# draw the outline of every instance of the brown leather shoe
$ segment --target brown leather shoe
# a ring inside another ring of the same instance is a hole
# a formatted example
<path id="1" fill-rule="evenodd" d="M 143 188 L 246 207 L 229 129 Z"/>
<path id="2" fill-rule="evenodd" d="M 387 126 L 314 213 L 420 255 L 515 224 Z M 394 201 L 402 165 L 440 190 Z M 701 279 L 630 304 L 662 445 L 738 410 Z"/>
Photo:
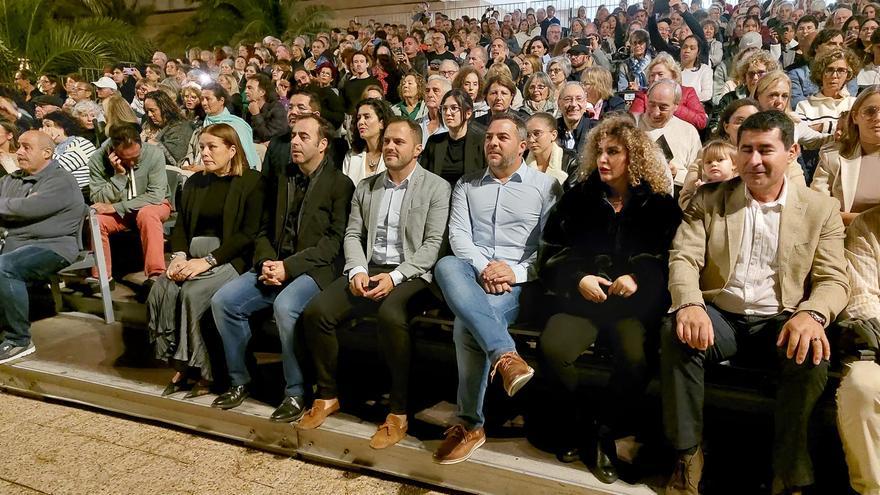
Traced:
<path id="1" fill-rule="evenodd" d="M 483 428 L 479 427 L 469 431 L 463 425 L 455 425 L 445 432 L 446 438 L 437 450 L 433 455 L 433 460 L 438 463 L 445 465 L 459 463 L 465 461 L 472 455 L 474 451 L 485 443 L 486 438 Z"/>
<path id="2" fill-rule="evenodd" d="M 405 438 L 408 427 L 408 423 L 395 415 L 389 414 L 386 418 L 386 422 L 379 426 L 376 432 L 371 439 L 369 446 L 374 449 L 383 449 L 393 445 Z"/>
<path id="3" fill-rule="evenodd" d="M 494 379 L 496 371 L 500 371 L 502 377 L 504 389 L 507 393 L 511 397 L 519 391 L 534 375 L 534 370 L 515 352 L 509 352 L 502 355 L 495 363 L 490 375 L 490 380 Z"/>
<path id="4" fill-rule="evenodd" d="M 326 418 L 340 409 L 338 400 L 328 401 L 329 400 L 316 399 L 311 407 L 305 414 L 298 423 L 297 427 L 301 429 L 316 429 L 324 422 Z"/>
<path id="5" fill-rule="evenodd" d="M 676 463 L 675 469 L 667 485 L 665 493 L 668 495 L 699 495 L 699 485 L 702 474 L 704 462 L 704 457 L 701 447 L 698 447 L 696 452 L 691 455 L 681 455 Z"/>

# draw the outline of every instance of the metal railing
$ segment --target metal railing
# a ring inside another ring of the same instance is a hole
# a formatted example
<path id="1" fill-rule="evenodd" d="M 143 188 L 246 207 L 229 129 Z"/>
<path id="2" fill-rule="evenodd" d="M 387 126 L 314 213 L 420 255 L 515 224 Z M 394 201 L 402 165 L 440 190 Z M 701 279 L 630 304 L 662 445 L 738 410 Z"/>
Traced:
<path id="1" fill-rule="evenodd" d="M 441 13 L 455 19 L 465 16 L 481 19 L 487 8 L 491 7 L 500 12 L 501 16 L 511 13 L 519 8 L 524 14 L 527 8 L 539 9 L 552 5 L 556 8 L 556 17 L 560 19 L 563 26 L 569 26 L 569 20 L 577 17 L 577 11 L 582 6 L 586 8 L 586 16 L 590 19 L 594 18 L 599 7 L 603 5 L 612 10 L 616 7 L 616 3 L 599 0 L 565 0 L 561 1 L 539 0 L 540 1 L 500 3 L 481 1 L 479 5 L 470 7 L 453 7 L 454 3 L 450 2 L 445 5 L 441 3 L 434 3 L 430 4 L 429 14 Z M 359 22 L 366 22 L 371 19 L 383 23 L 411 25 L 413 13 L 412 9 L 402 12 L 366 16 L 362 15 L 357 16 Z"/>

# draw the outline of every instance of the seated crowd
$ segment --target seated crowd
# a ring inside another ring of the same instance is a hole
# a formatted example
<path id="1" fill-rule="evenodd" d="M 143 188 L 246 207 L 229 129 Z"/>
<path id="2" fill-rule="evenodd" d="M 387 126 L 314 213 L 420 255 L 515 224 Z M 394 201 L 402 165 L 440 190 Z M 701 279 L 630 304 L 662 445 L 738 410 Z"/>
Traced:
<path id="1" fill-rule="evenodd" d="M 458 376 L 457 419 L 432 457 L 441 465 L 466 461 L 485 441 L 484 397 L 494 378 L 511 397 L 535 376 L 507 328 L 516 323 L 542 323 L 537 353 L 556 408 L 561 462 L 584 458 L 597 478 L 609 484 L 618 479 L 621 446 L 641 440 L 647 385 L 659 375 L 665 436 L 677 456 L 666 494 L 697 494 L 703 470 L 702 434 L 706 367 L 737 355 L 778 370 L 773 436 L 773 493 L 800 493 L 815 483 L 808 447 L 811 415 L 826 386 L 832 361 L 844 363 L 836 416 L 854 491 L 880 495 L 880 94 L 880 5 L 865 2 L 826 4 L 715 0 L 708 9 L 678 0 L 647 0 L 624 9 L 568 12 L 565 26 L 552 6 L 505 13 L 489 8 L 482 19 L 419 12 L 409 26 L 371 22 L 283 41 L 273 37 L 171 58 L 159 51 L 142 67 L 110 66 L 97 81 L 18 70 L 14 88 L 0 89 L 0 327 L 0 364 L 34 353 L 28 318 L 28 283 L 46 279 L 75 260 L 85 204 L 97 213 L 108 273 L 113 274 L 110 247 L 116 233 L 135 230 L 141 241 L 149 333 L 157 357 L 176 371 L 162 395 L 186 392 L 186 399 L 209 393 L 215 374 L 201 326 L 210 314 L 221 339 L 230 386 L 212 404 L 225 410 L 240 406 L 254 388 L 247 364 L 252 315 L 271 309 L 279 334 L 286 396 L 269 419 L 313 430 L 340 409 L 338 330 L 357 317 L 375 316 L 379 351 L 391 376 L 389 413 L 369 443 L 378 450 L 403 440 L 408 429 L 413 318 L 444 306 L 450 313 Z M 600 401 L 580 385 L 576 361 L 598 341 L 610 352 L 611 379 Z"/>

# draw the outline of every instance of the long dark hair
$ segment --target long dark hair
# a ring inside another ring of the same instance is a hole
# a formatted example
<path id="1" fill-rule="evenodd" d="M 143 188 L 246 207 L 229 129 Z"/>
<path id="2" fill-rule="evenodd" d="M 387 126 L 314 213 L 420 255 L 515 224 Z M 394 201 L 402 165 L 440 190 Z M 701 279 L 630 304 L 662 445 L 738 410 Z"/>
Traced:
<path id="1" fill-rule="evenodd" d="M 389 120 L 393 115 L 390 105 L 386 101 L 373 98 L 360 101 L 355 108 L 355 117 L 352 122 L 353 128 L 351 149 L 356 153 L 361 153 L 367 149 L 367 142 L 362 138 L 357 130 L 356 118 L 357 112 L 362 106 L 370 106 L 377 116 L 383 127 L 380 133 L 380 143 L 384 134 L 384 130 Z"/>
<path id="2" fill-rule="evenodd" d="M 146 93 L 144 100 L 150 99 L 155 102 L 161 114 L 164 123 L 162 127 L 175 123 L 184 119 L 179 107 L 175 103 L 164 91 L 159 90 Z M 158 128 L 148 116 L 143 121 L 146 128 Z"/>

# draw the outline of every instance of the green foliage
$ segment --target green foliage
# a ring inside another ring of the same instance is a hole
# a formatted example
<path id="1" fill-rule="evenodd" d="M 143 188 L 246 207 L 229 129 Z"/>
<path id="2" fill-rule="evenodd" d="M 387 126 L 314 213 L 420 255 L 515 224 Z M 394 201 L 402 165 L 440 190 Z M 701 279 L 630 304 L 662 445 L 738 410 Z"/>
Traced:
<path id="1" fill-rule="evenodd" d="M 162 47 L 167 50 L 179 52 L 194 46 L 205 48 L 220 45 L 234 44 L 244 40 L 256 40 L 268 35 L 279 37 L 293 37 L 300 34 L 312 34 L 329 29 L 329 21 L 332 16 L 332 10 L 324 5 L 306 5 L 298 0 L 203 0 L 194 14 L 185 24 L 171 27 L 162 36 Z"/>
<path id="2" fill-rule="evenodd" d="M 0 0 L 0 46 L 7 48 L 14 58 L 26 58 L 34 72 L 52 72 L 60 74 L 75 71 L 82 67 L 101 67 L 106 64 L 118 61 L 139 61 L 150 57 L 152 46 L 138 34 L 134 24 L 141 24 L 150 10 L 134 9 L 134 0 Z M 2 77 L 11 78 L 10 71 L 2 71 Z M 0 49 L 0 64 L 4 54 Z"/>

